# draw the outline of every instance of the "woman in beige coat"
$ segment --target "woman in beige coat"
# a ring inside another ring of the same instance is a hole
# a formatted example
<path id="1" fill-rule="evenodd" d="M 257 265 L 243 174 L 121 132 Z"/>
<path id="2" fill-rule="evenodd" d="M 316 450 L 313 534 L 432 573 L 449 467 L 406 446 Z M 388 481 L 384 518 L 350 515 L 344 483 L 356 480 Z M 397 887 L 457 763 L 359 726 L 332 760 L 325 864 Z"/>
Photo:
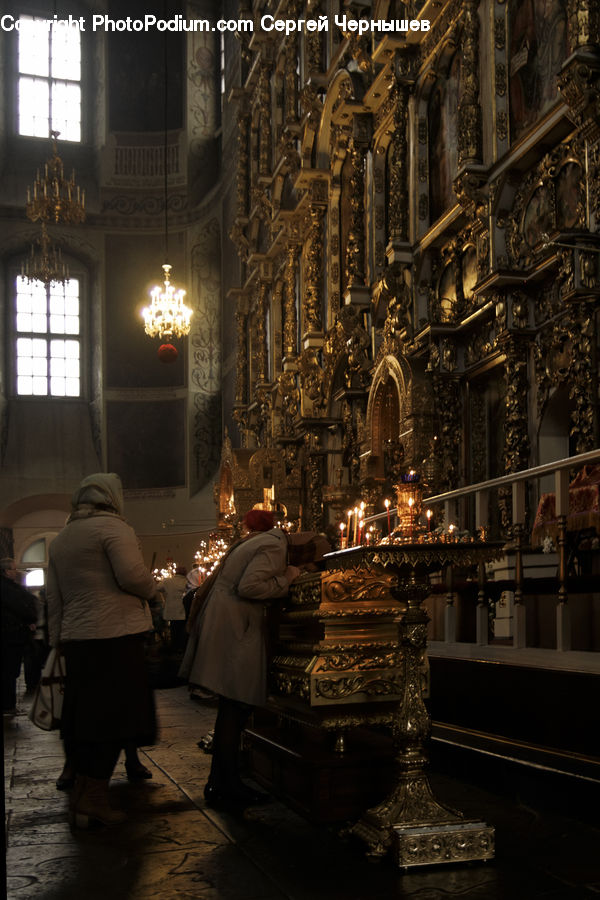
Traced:
<path id="1" fill-rule="evenodd" d="M 122 746 L 128 743 L 137 746 L 154 742 L 156 730 L 153 696 L 149 686 L 144 655 L 145 634 L 153 628 L 149 604 L 155 600 L 157 585 L 144 563 L 135 533 L 123 518 L 123 498 L 120 478 L 114 474 L 97 473 L 84 479 L 72 497 L 73 510 L 66 525 L 50 546 L 47 594 L 50 645 L 62 647 L 66 664 L 66 678 L 61 727 L 67 757 L 73 762 L 76 773 L 71 812 L 74 823 L 85 828 L 94 819 L 106 824 L 117 824 L 126 818 L 124 814 L 111 808 L 108 801 L 108 784 Z"/>
<path id="2" fill-rule="evenodd" d="M 267 664 L 265 630 L 266 602 L 286 596 L 290 584 L 300 573 L 298 567 L 287 565 L 288 545 L 285 532 L 273 526 L 273 514 L 260 510 L 252 510 L 244 520 L 251 533 L 230 550 L 192 630 L 180 672 L 181 676 L 219 695 L 219 705 L 214 734 L 211 772 L 205 790 L 206 802 L 215 808 L 232 809 L 248 805 L 259 798 L 240 780 L 238 754 L 241 734 L 252 708 L 265 703 L 267 694 Z"/>

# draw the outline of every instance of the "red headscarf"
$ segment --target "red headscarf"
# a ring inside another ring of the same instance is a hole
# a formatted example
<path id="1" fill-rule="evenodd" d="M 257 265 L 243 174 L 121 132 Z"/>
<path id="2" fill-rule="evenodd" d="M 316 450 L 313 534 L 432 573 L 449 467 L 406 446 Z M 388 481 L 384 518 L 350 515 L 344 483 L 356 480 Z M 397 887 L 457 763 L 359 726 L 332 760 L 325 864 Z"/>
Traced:
<path id="1" fill-rule="evenodd" d="M 273 513 L 267 510 L 252 509 L 245 515 L 243 520 L 244 524 L 250 531 L 259 532 L 270 531 L 274 526 L 274 518 Z"/>

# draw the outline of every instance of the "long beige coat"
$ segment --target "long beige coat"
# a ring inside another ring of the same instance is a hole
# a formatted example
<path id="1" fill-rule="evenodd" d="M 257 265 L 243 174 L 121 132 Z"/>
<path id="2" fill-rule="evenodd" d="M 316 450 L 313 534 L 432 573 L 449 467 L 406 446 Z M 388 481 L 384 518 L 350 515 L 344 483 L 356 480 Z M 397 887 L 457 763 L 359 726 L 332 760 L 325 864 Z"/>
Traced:
<path id="1" fill-rule="evenodd" d="M 112 638 L 149 631 L 152 627 L 152 619 L 148 603 L 155 598 L 156 587 L 153 577 L 145 565 L 136 535 L 122 517 L 123 499 L 120 479 L 115 473 L 94 473 L 83 480 L 72 497 L 73 511 L 66 525 L 50 545 L 47 593 L 49 639 L 53 647 L 60 641 Z"/>
<path id="2" fill-rule="evenodd" d="M 288 581 L 285 575 L 287 564 L 287 542 L 285 534 L 278 528 L 245 540 L 230 552 L 197 620 L 190 635 L 180 672 L 181 676 L 218 694 L 252 705 L 264 705 L 267 695 L 267 666 L 265 632 L 266 601 L 285 596 L 288 591 Z"/>

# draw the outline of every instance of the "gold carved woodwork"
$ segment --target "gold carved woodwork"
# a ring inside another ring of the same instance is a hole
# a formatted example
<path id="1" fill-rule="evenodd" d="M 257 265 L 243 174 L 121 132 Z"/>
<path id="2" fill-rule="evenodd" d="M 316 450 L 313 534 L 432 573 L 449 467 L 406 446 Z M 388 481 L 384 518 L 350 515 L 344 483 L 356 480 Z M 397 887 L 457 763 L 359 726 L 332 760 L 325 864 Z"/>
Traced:
<path id="1" fill-rule="evenodd" d="M 248 390 L 247 379 L 247 362 L 248 356 L 247 333 L 247 314 L 238 307 L 236 311 L 237 342 L 236 383 L 235 392 L 236 404 L 242 404 L 247 402 L 247 394 Z"/>
<path id="2" fill-rule="evenodd" d="M 595 0 L 568 0 L 568 23 L 569 45 L 570 52 L 574 53 L 578 48 L 588 48 L 600 44 L 600 10 Z"/>
<path id="3" fill-rule="evenodd" d="M 256 352 L 256 358 L 257 366 L 256 379 L 259 384 L 267 380 L 268 367 L 267 348 L 267 335 L 266 331 L 267 321 L 267 286 L 264 282 L 260 282 L 257 287 L 256 311 L 255 318 Z"/>
<path id="4" fill-rule="evenodd" d="M 324 391 L 324 374 L 319 362 L 316 351 L 312 348 L 308 348 L 301 353 L 298 359 L 298 369 L 299 373 L 302 403 L 302 414 L 312 416 L 321 414 L 325 402 Z"/>
<path id="5" fill-rule="evenodd" d="M 350 190 L 350 225 L 347 242 L 346 253 L 345 284 L 347 290 L 357 286 L 365 286 L 365 242 L 364 219 L 364 188 L 365 148 L 362 144 L 358 144 L 353 140 L 350 147 L 351 163 Z"/>
<path id="6" fill-rule="evenodd" d="M 548 251 L 545 246 L 546 236 L 558 231 L 582 228 L 585 220 L 583 166 L 577 149 L 569 144 L 561 144 L 543 158 L 524 180 L 517 191 L 511 212 L 507 219 L 506 240 L 509 257 L 514 264 L 528 267 L 532 265 L 540 253 Z"/>
<path id="7" fill-rule="evenodd" d="M 454 376 L 435 373 L 432 378 L 436 414 L 439 422 L 439 446 L 438 451 L 441 458 L 441 468 L 444 474 L 441 489 L 449 489 L 457 483 L 459 468 L 460 451 L 462 430 L 461 399 L 458 379 Z"/>
<path id="8" fill-rule="evenodd" d="M 530 451 L 527 396 L 528 382 L 527 360 L 529 344 L 526 340 L 512 338 L 502 344 L 506 357 L 504 372 L 506 394 L 504 432 L 504 456 L 505 472 L 512 473 L 527 468 Z"/>
<path id="9" fill-rule="evenodd" d="M 303 299 L 303 333 L 318 332 L 322 331 L 322 314 L 321 310 L 322 298 L 323 236 L 323 209 L 319 206 L 313 206 L 310 212 L 310 229 L 306 249 L 304 278 L 306 287 L 305 295 Z"/>
<path id="10" fill-rule="evenodd" d="M 388 154 L 389 192 L 388 205 L 389 235 L 390 241 L 404 241 L 408 239 L 409 216 L 408 189 L 408 154 L 407 131 L 409 88 L 401 81 L 396 88 L 394 114 L 393 118 L 394 126 L 394 131 Z"/>
<path id="11" fill-rule="evenodd" d="M 462 85 L 462 94 L 458 109 L 458 156 L 459 166 L 480 161 L 482 149 L 482 132 L 481 109 L 479 102 L 479 35 L 478 0 L 466 0 L 464 7 L 464 24 L 462 36 L 462 60 L 463 64 Z"/>
<path id="12" fill-rule="evenodd" d="M 584 303 L 578 303 L 575 308 L 574 327 L 570 336 L 572 343 L 572 359 L 570 371 L 570 394 L 574 401 L 575 407 L 572 414 L 572 423 L 571 434 L 575 436 L 576 453 L 582 453 L 597 447 L 598 433 L 596 387 L 596 369 L 594 363 L 594 337 L 595 333 L 592 310 Z"/>

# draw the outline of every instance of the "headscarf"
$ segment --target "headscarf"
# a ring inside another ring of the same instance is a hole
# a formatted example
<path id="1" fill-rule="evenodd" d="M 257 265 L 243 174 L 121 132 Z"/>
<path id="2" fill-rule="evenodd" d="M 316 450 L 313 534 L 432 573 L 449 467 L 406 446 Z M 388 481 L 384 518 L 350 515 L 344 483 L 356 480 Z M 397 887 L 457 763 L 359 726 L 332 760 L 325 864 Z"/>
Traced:
<path id="1" fill-rule="evenodd" d="M 250 531 L 257 532 L 263 532 L 271 530 L 274 526 L 274 517 L 272 512 L 267 510 L 253 509 L 244 515 L 243 523 Z"/>
<path id="2" fill-rule="evenodd" d="M 287 535 L 288 541 L 288 556 L 290 564 L 298 566 L 304 566 L 321 562 L 325 554 L 331 551 L 331 545 L 324 535 L 313 532 L 295 532 Z"/>
<path id="3" fill-rule="evenodd" d="M 124 508 L 123 492 L 120 477 L 114 473 L 95 473 L 84 478 L 74 493 L 71 501 L 73 510 L 71 518 L 76 517 L 78 513 L 92 515 L 94 511 L 111 512 L 122 517 Z"/>

